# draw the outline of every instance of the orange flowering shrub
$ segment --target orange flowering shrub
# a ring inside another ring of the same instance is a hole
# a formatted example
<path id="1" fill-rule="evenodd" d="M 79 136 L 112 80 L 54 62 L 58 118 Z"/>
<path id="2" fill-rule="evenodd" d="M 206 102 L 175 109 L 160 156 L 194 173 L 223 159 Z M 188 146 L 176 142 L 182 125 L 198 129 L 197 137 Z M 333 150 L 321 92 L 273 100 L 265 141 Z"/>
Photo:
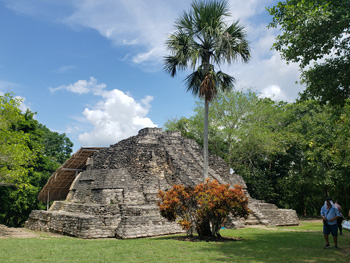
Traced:
<path id="1" fill-rule="evenodd" d="M 191 187 L 186 187 L 182 185 L 174 185 L 172 189 L 166 192 L 159 190 L 158 197 L 162 200 L 157 202 L 157 204 L 159 207 L 161 215 L 170 221 L 174 221 L 180 218 L 182 218 L 176 222 L 181 225 L 183 229 L 187 230 L 189 235 L 192 235 L 192 221 L 194 220 L 195 212 L 194 196 L 193 191 L 195 190 Z"/>
<path id="2" fill-rule="evenodd" d="M 219 232 L 222 225 L 230 213 L 236 216 L 247 216 L 249 212 L 248 207 L 248 201 L 244 194 L 241 186 L 236 185 L 231 189 L 229 184 L 219 184 L 217 180 L 211 180 L 207 179 L 205 182 L 198 185 L 193 188 L 180 185 L 174 185 L 172 189 L 166 192 L 160 191 L 158 195 L 160 199 L 158 203 L 161 215 L 171 221 L 177 221 L 185 229 L 190 236 L 195 228 L 200 238 L 208 237 L 220 236 Z"/>

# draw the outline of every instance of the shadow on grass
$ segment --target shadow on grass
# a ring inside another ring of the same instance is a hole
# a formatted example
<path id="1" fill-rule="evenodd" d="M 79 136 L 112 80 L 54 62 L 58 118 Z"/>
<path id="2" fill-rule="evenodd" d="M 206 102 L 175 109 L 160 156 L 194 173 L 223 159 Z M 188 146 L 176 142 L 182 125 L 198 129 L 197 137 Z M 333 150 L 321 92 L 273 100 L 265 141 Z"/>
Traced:
<path id="1" fill-rule="evenodd" d="M 325 242 L 321 231 L 317 232 L 281 231 L 276 231 L 257 229 L 246 229 L 242 230 L 226 230 L 221 233 L 227 240 L 239 240 L 239 242 L 207 242 L 208 246 L 197 246 L 198 253 L 206 253 L 210 255 L 207 262 L 284 262 L 282 263 L 295 262 L 349 262 L 350 252 L 350 233 L 339 237 L 338 245 L 340 249 L 336 250 L 332 248 L 328 249 L 323 248 Z M 170 237 L 159 237 L 159 239 L 169 239 L 182 241 L 186 241 L 185 236 L 172 236 Z M 330 236 L 331 246 L 333 246 L 333 240 Z"/>
<path id="2" fill-rule="evenodd" d="M 330 249 L 322 249 L 325 242 L 321 232 L 273 232 L 266 230 L 264 232 L 256 233 L 252 236 L 244 237 L 245 241 L 232 244 L 223 244 L 219 247 L 210 247 L 213 251 L 219 250 L 229 258 L 238 262 L 285 262 L 340 262 L 349 262 L 349 241 L 347 244 L 343 244 L 342 248 L 338 250 Z M 226 261 L 226 259 L 216 259 L 217 262 Z M 340 239 L 339 247 L 342 243 Z"/>
<path id="3" fill-rule="evenodd" d="M 229 242 L 239 241 L 243 241 L 243 239 L 238 237 L 232 237 L 228 236 L 224 237 L 225 236 L 220 237 L 208 238 L 201 239 L 197 236 L 189 237 L 185 235 L 180 235 L 182 236 L 171 236 L 167 238 L 159 238 L 159 240 L 163 239 L 168 239 L 180 241 L 191 242 L 214 242 L 218 243 Z"/>

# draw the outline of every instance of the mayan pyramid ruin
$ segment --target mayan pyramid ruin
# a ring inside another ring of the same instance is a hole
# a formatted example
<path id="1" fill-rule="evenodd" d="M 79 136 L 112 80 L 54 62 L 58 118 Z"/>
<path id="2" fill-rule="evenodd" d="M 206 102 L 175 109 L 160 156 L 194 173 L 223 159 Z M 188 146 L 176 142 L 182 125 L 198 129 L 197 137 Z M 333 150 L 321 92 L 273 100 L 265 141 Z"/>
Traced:
<path id="1" fill-rule="evenodd" d="M 179 132 L 164 132 L 158 128 L 146 128 L 139 131 L 138 135 L 129 138 L 107 148 L 81 148 L 52 175 L 47 183 L 40 193 L 39 200 L 49 202 L 55 200 L 48 210 L 33 210 L 27 221 L 25 227 L 30 229 L 53 232 L 83 238 L 137 238 L 179 233 L 184 231 L 176 224 L 168 221 L 161 217 L 156 203 L 158 191 L 170 189 L 175 184 L 195 185 L 201 183 L 203 179 L 203 164 L 202 149 L 194 140 L 183 138 Z M 209 159 L 209 177 L 221 183 L 238 184 L 243 186 L 248 197 L 251 214 L 247 220 L 236 218 L 229 218 L 226 227 L 238 228 L 248 224 L 260 224 L 277 226 L 282 225 L 297 225 L 299 221 L 295 210 L 279 209 L 274 205 L 250 198 L 245 184 L 241 176 L 234 174 L 230 174 L 228 165 L 220 158 L 210 154 Z"/>

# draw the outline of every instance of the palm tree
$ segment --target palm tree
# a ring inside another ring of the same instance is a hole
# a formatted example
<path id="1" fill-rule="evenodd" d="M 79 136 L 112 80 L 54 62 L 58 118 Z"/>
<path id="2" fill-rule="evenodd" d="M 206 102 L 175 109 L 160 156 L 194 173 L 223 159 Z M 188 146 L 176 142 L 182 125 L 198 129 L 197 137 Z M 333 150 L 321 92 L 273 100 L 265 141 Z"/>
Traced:
<path id="1" fill-rule="evenodd" d="M 214 71 L 221 63 L 226 63 L 230 64 L 240 58 L 246 63 L 250 58 L 250 51 L 248 42 L 244 31 L 244 27 L 239 25 L 239 21 L 235 21 L 231 25 L 227 25 L 223 20 L 230 16 L 229 9 L 227 1 L 210 0 L 195 1 L 191 5 L 191 9 L 183 14 L 175 23 L 176 30 L 169 37 L 166 43 L 170 55 L 165 57 L 165 64 L 164 68 L 173 78 L 179 70 L 193 69 L 193 73 L 187 76 L 185 80 L 187 90 L 205 100 L 204 139 L 204 147 L 203 182 L 208 176 L 208 113 L 210 101 L 214 98 L 217 93 L 218 89 L 225 91 L 233 88 L 235 80 L 233 77 L 220 71 Z"/>

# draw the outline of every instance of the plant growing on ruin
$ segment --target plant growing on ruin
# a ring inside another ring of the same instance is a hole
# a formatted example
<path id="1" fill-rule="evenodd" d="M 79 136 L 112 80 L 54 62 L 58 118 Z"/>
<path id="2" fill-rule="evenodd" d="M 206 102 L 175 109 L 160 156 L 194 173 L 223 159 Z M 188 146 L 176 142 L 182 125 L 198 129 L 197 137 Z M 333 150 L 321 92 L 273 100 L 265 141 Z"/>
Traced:
<path id="1" fill-rule="evenodd" d="M 175 221 L 185 229 L 190 237 L 195 229 L 201 239 L 207 238 L 220 237 L 219 231 L 230 213 L 231 215 L 245 217 L 249 214 L 248 206 L 248 200 L 243 191 L 242 186 L 236 185 L 232 189 L 229 184 L 221 184 L 216 180 L 212 180 L 206 179 L 205 183 L 198 184 L 194 188 L 181 185 L 175 185 L 168 192 L 159 191 L 158 197 L 161 199 L 157 203 L 159 207 L 161 215 L 170 221 Z"/>

